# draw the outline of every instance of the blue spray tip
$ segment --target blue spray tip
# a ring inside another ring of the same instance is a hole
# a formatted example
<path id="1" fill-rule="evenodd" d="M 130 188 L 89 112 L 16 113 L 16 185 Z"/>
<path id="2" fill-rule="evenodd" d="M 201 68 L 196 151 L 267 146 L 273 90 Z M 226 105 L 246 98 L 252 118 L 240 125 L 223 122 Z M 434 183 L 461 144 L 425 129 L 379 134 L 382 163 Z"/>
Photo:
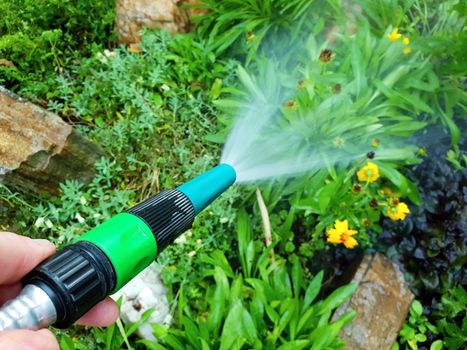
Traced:
<path id="1" fill-rule="evenodd" d="M 196 215 L 209 205 L 216 198 L 235 182 L 236 178 L 236 173 L 233 167 L 227 164 L 223 163 L 202 174 L 177 188 L 177 190 L 181 191 L 189 198 L 193 205 L 195 210 L 195 215 Z"/>

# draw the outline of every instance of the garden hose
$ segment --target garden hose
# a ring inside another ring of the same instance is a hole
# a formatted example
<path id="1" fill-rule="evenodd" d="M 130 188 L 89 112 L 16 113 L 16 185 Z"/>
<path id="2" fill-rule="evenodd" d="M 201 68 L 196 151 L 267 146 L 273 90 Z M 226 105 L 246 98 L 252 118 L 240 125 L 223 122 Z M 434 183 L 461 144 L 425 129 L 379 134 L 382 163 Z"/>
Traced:
<path id="1" fill-rule="evenodd" d="M 115 216 L 83 235 L 38 266 L 24 278 L 23 282 L 25 286 L 18 296 L 4 305 L 0 310 L 0 331 L 15 329 L 28 329 L 35 330 L 52 325 L 58 328 L 65 328 L 71 325 L 105 297 L 116 292 L 155 260 L 157 254 L 168 245 L 180 234 L 192 226 L 195 216 L 200 212 L 236 181 L 236 172 L 230 165 L 220 164 L 174 190 L 163 191 L 128 210 Z"/>

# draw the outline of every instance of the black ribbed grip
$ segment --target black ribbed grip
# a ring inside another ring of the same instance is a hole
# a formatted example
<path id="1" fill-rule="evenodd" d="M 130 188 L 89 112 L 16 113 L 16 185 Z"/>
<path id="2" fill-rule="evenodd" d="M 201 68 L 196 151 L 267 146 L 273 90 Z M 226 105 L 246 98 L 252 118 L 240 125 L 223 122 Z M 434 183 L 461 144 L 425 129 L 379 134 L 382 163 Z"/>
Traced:
<path id="1" fill-rule="evenodd" d="M 57 320 L 54 326 L 60 328 L 68 327 L 88 311 L 97 303 L 103 299 L 114 289 L 116 281 L 115 272 L 108 258 L 98 247 L 91 243 L 83 241 L 64 248 L 55 255 L 42 263 L 25 277 L 25 284 L 33 284 L 44 290 L 50 297 L 57 311 Z"/>
<path id="2" fill-rule="evenodd" d="M 142 219 L 147 224 L 154 234 L 157 244 L 158 253 L 171 243 L 183 232 L 190 228 L 195 218 L 195 213 L 193 205 L 187 196 L 183 193 L 177 190 L 165 190 L 126 211 Z"/>

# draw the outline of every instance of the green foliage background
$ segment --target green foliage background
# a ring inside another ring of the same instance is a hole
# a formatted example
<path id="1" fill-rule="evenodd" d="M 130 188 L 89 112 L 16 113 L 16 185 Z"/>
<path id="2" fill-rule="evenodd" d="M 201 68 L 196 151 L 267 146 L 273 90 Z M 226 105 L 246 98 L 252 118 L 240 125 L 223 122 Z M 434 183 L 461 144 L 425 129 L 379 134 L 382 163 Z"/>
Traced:
<path id="1" fill-rule="evenodd" d="M 218 163 L 220 148 L 241 107 L 259 97 L 269 103 L 285 102 L 278 112 L 274 133 L 295 120 L 312 120 L 315 126 L 303 131 L 322 141 L 322 147 L 336 151 L 333 140 L 359 138 L 365 133 L 369 150 L 375 151 L 382 178 L 356 196 L 352 189 L 358 182 L 354 173 L 366 162 L 365 156 L 352 164 L 334 165 L 290 179 L 259 184 L 270 215 L 275 258 L 271 259 L 271 248 L 265 249 L 259 209 L 254 196 L 255 186 L 233 187 L 198 217 L 186 244 L 173 244 L 159 258 L 172 303 L 177 309 L 173 329 L 154 328 L 162 340 L 161 344 L 135 340 L 136 325 L 117 324 L 106 329 L 58 331 L 62 349 L 115 349 L 126 348 L 177 349 L 258 348 L 271 349 L 339 349 L 343 343 L 336 337 L 340 328 L 351 319 L 351 314 L 331 323 L 331 312 L 352 293 L 352 285 L 338 289 L 321 283 L 323 278 L 340 272 L 339 262 L 352 253 L 326 244 L 325 232 L 336 219 L 348 219 L 352 227 L 359 230 L 359 245 L 366 253 L 376 249 L 387 204 L 378 191 L 388 186 L 406 201 L 421 204 L 417 188 L 406 175 L 424 152 L 407 138 L 431 124 L 440 124 L 450 133 L 452 150 L 446 155 L 456 172 L 467 165 L 465 153 L 458 146 L 463 134 L 458 120 L 466 120 L 467 96 L 465 86 L 467 67 L 466 8 L 462 1 L 408 0 L 357 0 L 351 4 L 338 0 L 248 0 L 205 0 L 200 6 L 210 10 L 196 20 L 195 33 L 174 36 L 160 31 L 144 31 L 140 54 L 115 45 L 114 24 L 115 1 L 0 0 L 0 56 L 14 65 L 0 65 L 0 84 L 55 112 L 105 149 L 108 156 L 96 164 L 97 176 L 88 186 L 72 181 L 62 184 L 60 196 L 39 197 L 0 185 L 0 227 L 35 237 L 47 237 L 61 246 L 120 211 L 166 188 L 173 188 Z M 465 326 L 465 291 L 453 283 L 443 291 L 439 308 L 422 313 L 415 303 L 400 336 L 399 347 L 415 349 L 426 341 L 426 329 L 436 329 L 433 349 L 457 349 Z M 410 38 L 411 55 L 403 55 L 401 42 L 390 44 L 386 36 L 395 27 Z M 323 64 L 319 55 L 326 48 L 332 49 L 331 61 Z M 377 149 L 370 148 L 375 136 L 382 143 Z M 377 210 L 369 204 L 377 197 Z"/>

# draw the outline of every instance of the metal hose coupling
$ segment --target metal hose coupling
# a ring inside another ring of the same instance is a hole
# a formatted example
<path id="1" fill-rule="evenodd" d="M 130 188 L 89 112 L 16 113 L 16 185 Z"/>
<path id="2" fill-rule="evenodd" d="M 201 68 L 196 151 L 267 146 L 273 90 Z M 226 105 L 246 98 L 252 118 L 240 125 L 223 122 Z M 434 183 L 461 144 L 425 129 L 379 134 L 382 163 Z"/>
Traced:
<path id="1" fill-rule="evenodd" d="M 56 311 L 53 303 L 47 294 L 40 288 L 34 285 L 26 285 L 18 296 L 14 299 L 6 303 L 0 310 L 0 331 L 19 329 L 26 329 L 37 330 L 48 326 L 56 321 Z"/>

